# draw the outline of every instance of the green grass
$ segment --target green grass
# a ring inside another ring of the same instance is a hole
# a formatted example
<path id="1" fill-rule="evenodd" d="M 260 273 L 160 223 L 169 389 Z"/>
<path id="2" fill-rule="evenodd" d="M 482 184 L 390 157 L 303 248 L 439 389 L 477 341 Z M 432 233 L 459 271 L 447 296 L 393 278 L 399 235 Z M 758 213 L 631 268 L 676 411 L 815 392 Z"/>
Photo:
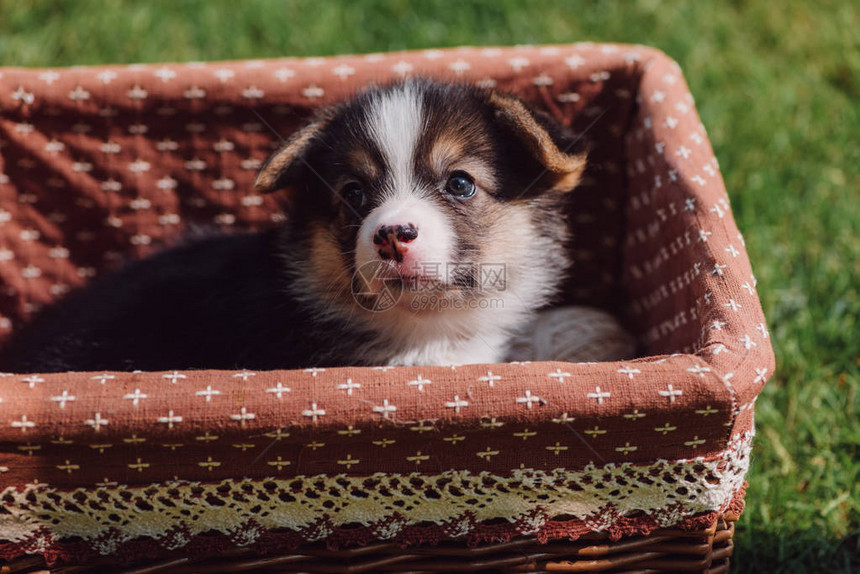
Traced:
<path id="1" fill-rule="evenodd" d="M 644 43 L 661 48 L 681 63 L 715 149 L 760 283 L 760 295 L 771 327 L 779 368 L 757 404 L 758 429 L 747 509 L 741 521 L 736 554 L 738 572 L 846 572 L 860 568 L 860 291 L 860 36 L 860 10 L 853 0 L 798 2 L 690 2 L 683 6 L 652 0 L 617 2 L 422 1 L 354 1 L 225 2 L 221 1 L 61 2 L 0 0 L 0 64 L 29 66 L 226 59 L 329 54 L 462 45 L 549 43 L 588 40 Z"/>

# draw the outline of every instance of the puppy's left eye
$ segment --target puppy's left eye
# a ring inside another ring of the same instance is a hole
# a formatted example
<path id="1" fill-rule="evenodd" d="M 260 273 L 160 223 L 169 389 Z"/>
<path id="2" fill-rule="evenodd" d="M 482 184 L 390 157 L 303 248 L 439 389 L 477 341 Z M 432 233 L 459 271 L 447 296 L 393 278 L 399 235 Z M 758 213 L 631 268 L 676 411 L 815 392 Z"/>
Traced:
<path id="1" fill-rule="evenodd" d="M 352 182 L 344 185 L 341 191 L 342 197 L 344 197 L 353 208 L 358 209 L 364 206 L 366 200 L 366 196 L 362 185 L 358 182 Z"/>
<path id="2" fill-rule="evenodd" d="M 446 192 L 460 198 L 468 198 L 474 196 L 476 191 L 476 187 L 473 179 L 468 173 L 461 171 L 454 171 L 450 175 L 445 187 Z"/>

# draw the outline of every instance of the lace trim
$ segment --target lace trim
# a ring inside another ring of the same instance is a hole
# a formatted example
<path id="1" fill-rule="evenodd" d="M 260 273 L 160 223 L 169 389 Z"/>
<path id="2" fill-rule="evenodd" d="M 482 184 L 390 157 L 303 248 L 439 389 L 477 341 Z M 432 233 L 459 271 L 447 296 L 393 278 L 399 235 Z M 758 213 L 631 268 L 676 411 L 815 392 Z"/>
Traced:
<path id="1" fill-rule="evenodd" d="M 113 554 L 151 556 L 156 552 L 206 544 L 202 540 L 227 537 L 233 546 L 253 546 L 262 551 L 274 544 L 293 546 L 325 539 L 331 546 L 389 540 L 407 544 L 465 537 L 471 542 L 506 539 L 519 535 L 536 535 L 541 541 L 562 537 L 576 538 L 587 532 L 605 532 L 615 537 L 666 527 L 695 526 L 729 509 L 743 490 L 749 457 L 751 434 L 745 434 L 717 458 L 656 462 L 650 465 L 619 464 L 591 465 L 581 470 L 514 470 L 507 476 L 453 470 L 438 475 L 406 474 L 376 474 L 369 476 L 302 476 L 291 479 L 230 480 L 212 484 L 177 482 L 138 487 L 103 487 L 63 492 L 42 484 L 3 490 L 2 498 L 0 558 L 10 559 L 23 554 L 42 554 L 51 559 Z"/>

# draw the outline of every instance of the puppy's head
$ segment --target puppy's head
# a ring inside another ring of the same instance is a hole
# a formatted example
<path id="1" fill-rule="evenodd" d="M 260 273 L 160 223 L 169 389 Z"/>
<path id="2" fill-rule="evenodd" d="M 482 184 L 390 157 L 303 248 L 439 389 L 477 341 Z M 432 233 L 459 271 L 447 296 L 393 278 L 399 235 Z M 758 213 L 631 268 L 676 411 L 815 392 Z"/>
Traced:
<path id="1" fill-rule="evenodd" d="M 455 303 L 507 294 L 512 306 L 532 308 L 545 304 L 569 265 L 566 253 L 567 230 L 561 209 L 567 193 L 577 186 L 585 165 L 585 154 L 570 149 L 575 140 L 549 118 L 533 111 L 512 96 L 465 86 L 422 81 L 412 81 L 368 90 L 342 105 L 325 110 L 270 158 L 257 177 L 255 187 L 262 193 L 286 188 L 290 227 L 301 229 L 301 241 L 306 242 L 306 271 L 331 303 L 354 304 L 354 294 L 371 295 L 395 289 L 398 308 L 418 315 L 428 307 L 415 301 L 448 302 L 440 307 L 456 309 Z"/>

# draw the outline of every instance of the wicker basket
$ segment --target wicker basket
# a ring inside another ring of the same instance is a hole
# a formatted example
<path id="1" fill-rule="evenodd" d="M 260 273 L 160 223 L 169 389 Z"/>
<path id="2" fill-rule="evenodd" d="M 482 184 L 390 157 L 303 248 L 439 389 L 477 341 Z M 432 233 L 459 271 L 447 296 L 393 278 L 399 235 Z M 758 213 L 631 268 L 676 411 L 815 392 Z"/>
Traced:
<path id="1" fill-rule="evenodd" d="M 197 225 L 259 230 L 280 222 L 276 198 L 250 192 L 255 171 L 278 140 L 260 120 L 282 134 L 292 133 L 318 107 L 336 101 L 371 81 L 387 81 L 409 71 L 513 91 L 594 139 L 589 173 L 576 193 L 572 214 L 576 271 L 564 288 L 565 302 L 611 309 L 638 338 L 644 357 L 631 361 L 589 364 L 557 361 L 447 367 L 347 368 L 264 372 L 60 373 L 0 377 L 0 553 L 0 572 L 56 571 L 61 572 L 403 572 L 726 571 L 734 522 L 742 508 L 756 397 L 773 370 L 773 356 L 753 277 L 711 149 L 678 66 L 657 50 L 641 46 L 581 45 L 435 51 L 298 60 L 73 68 L 55 71 L 1 69 L 0 82 L 0 340 L 35 308 L 122 259 L 141 256 Z"/>

